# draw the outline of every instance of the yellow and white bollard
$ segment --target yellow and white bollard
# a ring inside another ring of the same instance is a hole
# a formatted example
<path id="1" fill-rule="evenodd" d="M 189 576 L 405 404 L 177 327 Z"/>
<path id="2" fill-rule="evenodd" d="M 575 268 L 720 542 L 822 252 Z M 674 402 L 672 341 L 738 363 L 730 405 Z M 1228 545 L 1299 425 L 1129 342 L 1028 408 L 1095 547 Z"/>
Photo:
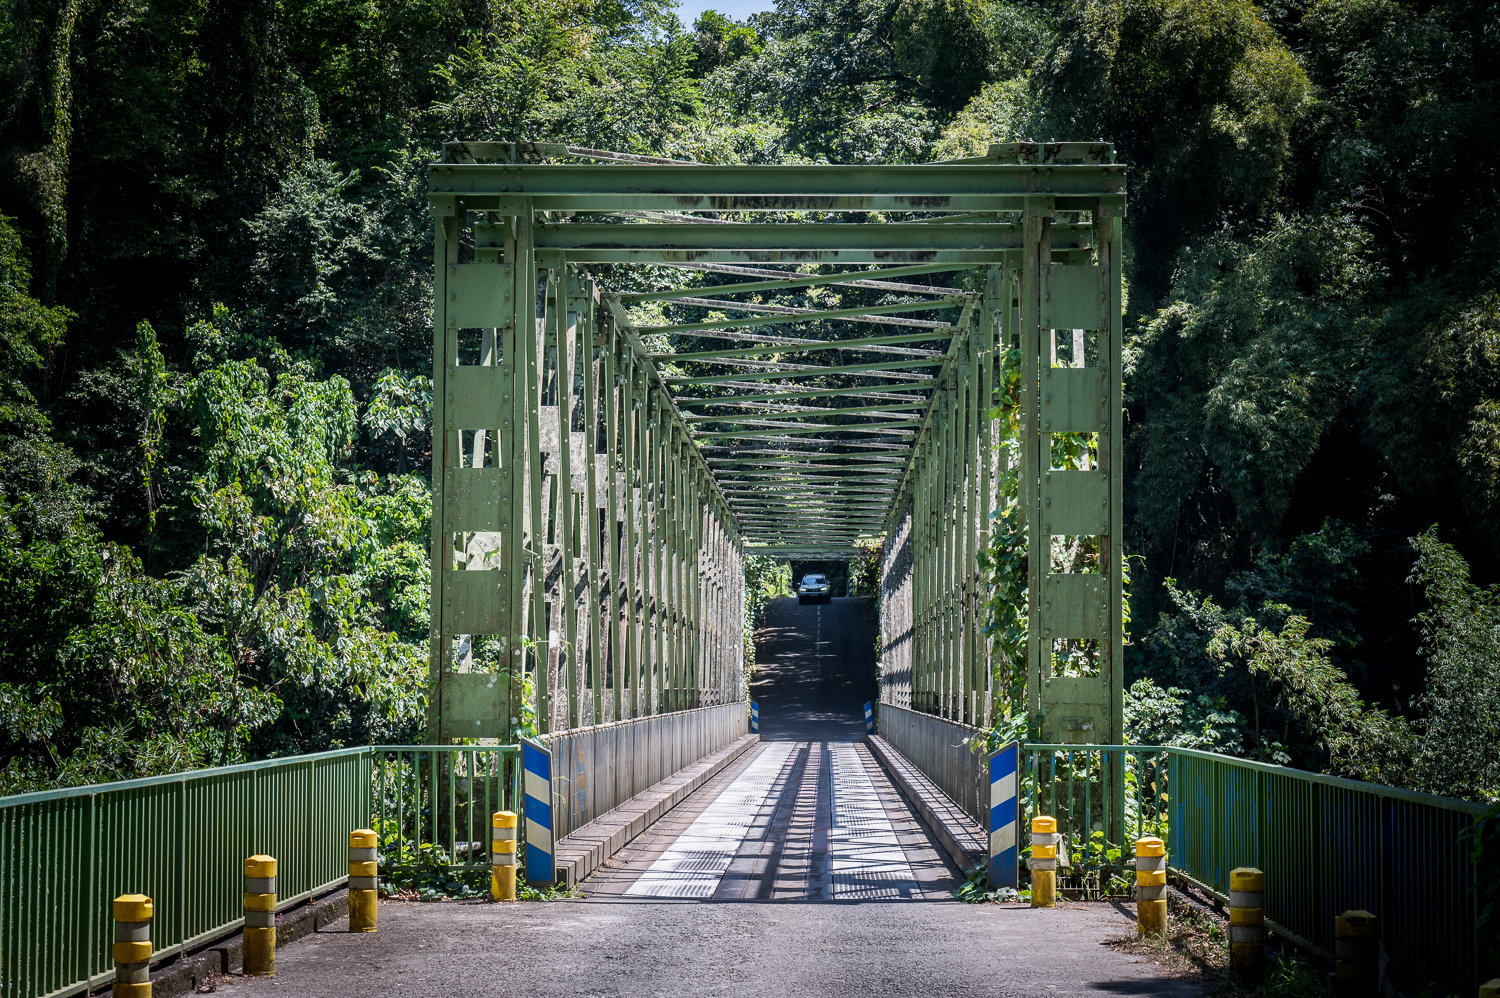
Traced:
<path id="1" fill-rule="evenodd" d="M 1364 910 L 1349 910 L 1335 918 L 1335 991 L 1342 998 L 1368 998 L 1377 994 L 1379 986 L 1379 929 L 1377 916 Z"/>
<path id="2" fill-rule="evenodd" d="M 352 831 L 349 835 L 349 880 L 348 887 L 349 927 L 351 932 L 376 932 L 377 916 L 378 868 L 376 855 L 377 843 L 376 833 L 372 830 L 363 828 Z"/>
<path id="3" fill-rule="evenodd" d="M 1264 945 L 1264 873 L 1257 868 L 1237 868 L 1230 873 L 1229 917 L 1230 966 L 1233 973 L 1242 977 L 1252 977 L 1259 973 L 1262 966 Z"/>
<path id="4" fill-rule="evenodd" d="M 277 860 L 271 856 L 257 855 L 245 859 L 244 901 L 245 915 L 242 951 L 243 974 L 248 975 L 274 975 L 276 939 L 276 884 Z"/>
<path id="5" fill-rule="evenodd" d="M 112 901 L 112 914 L 116 925 L 112 952 L 116 974 L 111 993 L 117 998 L 151 998 L 152 990 L 149 975 L 149 963 L 152 952 L 150 930 L 153 913 L 153 899 L 141 894 L 124 894 Z"/>
<path id="6" fill-rule="evenodd" d="M 517 813 L 508 811 L 500 811 L 492 815 L 492 869 L 491 892 L 493 898 L 498 901 L 514 901 L 516 897 L 516 886 Z"/>
<path id="7" fill-rule="evenodd" d="M 1054 907 L 1056 902 L 1056 886 L 1057 852 L 1059 839 L 1055 817 L 1040 815 L 1031 820 L 1031 853 L 1027 863 L 1031 873 L 1031 907 Z"/>
<path id="8" fill-rule="evenodd" d="M 1478 998 L 1500 998 L 1500 978 L 1495 978 L 1481 985 L 1478 994 Z"/>
<path id="9" fill-rule="evenodd" d="M 1153 835 L 1136 840 L 1135 844 L 1136 866 L 1136 897 L 1138 932 L 1142 935 L 1153 934 L 1165 937 L 1168 930 L 1167 891 L 1167 867 L 1168 861 L 1163 840 Z"/>

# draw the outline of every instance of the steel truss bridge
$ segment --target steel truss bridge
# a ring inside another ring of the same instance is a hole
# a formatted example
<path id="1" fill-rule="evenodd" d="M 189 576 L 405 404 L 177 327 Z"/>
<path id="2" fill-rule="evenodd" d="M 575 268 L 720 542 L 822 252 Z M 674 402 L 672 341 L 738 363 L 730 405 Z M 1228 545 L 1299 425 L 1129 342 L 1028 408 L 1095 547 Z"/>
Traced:
<path id="1" fill-rule="evenodd" d="M 1126 172 L 1104 143 L 1004 144 L 973 160 L 914 166 L 707 166 L 524 143 L 450 143 L 429 177 L 435 228 L 433 528 L 430 728 L 438 739 L 507 738 L 533 713 L 538 734 L 742 700 L 745 557 L 850 559 L 870 545 L 881 550 L 883 701 L 965 723 L 988 723 L 997 667 L 986 630 L 988 587 L 979 561 L 1005 503 L 1019 505 L 1029 539 L 1029 703 L 1047 741 L 1118 743 L 1121 730 L 1121 234 Z M 1006 370 L 1020 376 L 1019 435 L 999 408 Z M 553 165 L 523 160 L 582 154 L 615 161 Z M 684 268 L 727 283 L 678 290 Z"/>

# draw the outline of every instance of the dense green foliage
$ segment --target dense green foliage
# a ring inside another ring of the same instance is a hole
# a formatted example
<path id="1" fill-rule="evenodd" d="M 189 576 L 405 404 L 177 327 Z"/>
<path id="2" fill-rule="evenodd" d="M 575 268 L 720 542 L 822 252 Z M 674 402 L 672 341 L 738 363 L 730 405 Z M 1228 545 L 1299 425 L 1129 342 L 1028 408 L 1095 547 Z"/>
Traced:
<path id="1" fill-rule="evenodd" d="M 711 13 L 684 29 L 662 0 L 378 0 L 374 4 L 21 0 L 0 12 L 0 400 L 0 759 L 7 760 L 0 792 L 419 733 L 425 660 L 430 251 L 422 165 L 444 138 L 532 138 L 716 162 L 922 162 L 981 153 L 992 140 L 1106 137 L 1132 169 L 1127 239 L 1128 551 L 1132 558 L 1131 725 L 1135 738 L 1217 748 L 1479 798 L 1500 794 L 1500 612 L 1493 584 L 1500 564 L 1500 138 L 1488 121 L 1500 99 L 1500 13 L 1477 0 L 1418 5 L 1392 0 L 787 0 L 743 23 Z M 1005 653 L 1024 643 L 1024 550 L 1012 510 L 990 555 L 996 639 Z M 1020 730 L 1021 679 L 1007 669 L 1000 682 L 1007 723 Z M 752 592 L 785 584 L 762 565 Z"/>

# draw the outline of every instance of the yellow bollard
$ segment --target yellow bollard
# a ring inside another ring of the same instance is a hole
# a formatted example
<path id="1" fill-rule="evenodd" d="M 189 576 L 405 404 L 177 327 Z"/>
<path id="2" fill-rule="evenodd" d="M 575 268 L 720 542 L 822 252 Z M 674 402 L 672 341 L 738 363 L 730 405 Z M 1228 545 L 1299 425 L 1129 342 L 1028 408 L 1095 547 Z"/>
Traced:
<path id="1" fill-rule="evenodd" d="M 1034 817 L 1031 822 L 1031 853 L 1027 866 L 1032 871 L 1031 898 L 1031 907 L 1054 907 L 1056 902 L 1056 881 L 1058 837 L 1055 818 L 1043 815 Z"/>
<path id="2" fill-rule="evenodd" d="M 349 882 L 348 887 L 349 927 L 351 932 L 376 932 L 377 914 L 378 867 L 376 858 L 377 838 L 374 830 L 361 828 L 349 833 Z"/>
<path id="3" fill-rule="evenodd" d="M 516 880 L 517 816 L 515 812 L 502 811 L 492 814 L 492 869 L 491 892 L 493 899 L 500 901 L 514 901 L 516 897 Z"/>
<path id="4" fill-rule="evenodd" d="M 149 976 L 149 962 L 153 951 L 150 939 L 150 928 L 154 910 L 152 899 L 142 894 L 124 894 L 113 900 L 112 909 L 115 929 L 112 953 L 116 974 L 111 993 L 118 998 L 151 998 L 152 986 Z"/>
<path id="5" fill-rule="evenodd" d="M 256 855 L 245 860 L 244 902 L 245 914 L 242 952 L 243 974 L 248 975 L 274 975 L 276 939 L 276 882 L 277 862 L 275 858 L 264 855 Z"/>
<path id="6" fill-rule="evenodd" d="M 1165 937 L 1168 930 L 1168 918 L 1166 892 L 1168 860 L 1163 840 L 1154 836 L 1137 839 L 1135 846 L 1136 862 L 1136 892 L 1138 931 L 1140 935 L 1153 934 Z"/>
<path id="7" fill-rule="evenodd" d="M 1500 998 L 1500 978 L 1495 978 L 1481 985 L 1479 991 L 1478 998 Z"/>
<path id="8" fill-rule="evenodd" d="M 1335 918 L 1336 993 L 1342 998 L 1371 998 L 1376 995 L 1379 985 L 1379 929 L 1377 916 L 1364 910 L 1350 910 Z"/>
<path id="9" fill-rule="evenodd" d="M 1237 868 L 1230 873 L 1229 918 L 1230 964 L 1232 972 L 1244 978 L 1253 978 L 1259 974 L 1263 965 L 1264 933 L 1264 873 L 1257 868 Z"/>

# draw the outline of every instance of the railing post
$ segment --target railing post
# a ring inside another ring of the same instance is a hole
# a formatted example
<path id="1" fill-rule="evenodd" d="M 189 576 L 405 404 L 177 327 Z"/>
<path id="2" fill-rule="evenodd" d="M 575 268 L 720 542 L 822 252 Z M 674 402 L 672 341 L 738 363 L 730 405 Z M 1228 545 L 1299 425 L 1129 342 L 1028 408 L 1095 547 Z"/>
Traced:
<path id="1" fill-rule="evenodd" d="M 372 829 L 362 828 L 349 833 L 348 888 L 349 928 L 351 932 L 376 932 L 377 916 L 378 864 L 376 855 L 377 837 Z"/>
<path id="2" fill-rule="evenodd" d="M 114 941 L 112 951 L 116 974 L 112 992 L 115 998 L 151 998 L 152 988 L 149 976 L 149 963 L 152 952 L 150 932 L 154 909 L 152 898 L 141 894 L 127 894 L 117 897 L 112 904 L 112 914 L 115 921 Z"/>
<path id="3" fill-rule="evenodd" d="M 266 855 L 255 855 L 246 859 L 244 866 L 244 922 L 242 948 L 243 973 L 248 976 L 274 975 L 276 936 L 275 916 L 277 893 L 276 881 L 277 859 Z"/>

